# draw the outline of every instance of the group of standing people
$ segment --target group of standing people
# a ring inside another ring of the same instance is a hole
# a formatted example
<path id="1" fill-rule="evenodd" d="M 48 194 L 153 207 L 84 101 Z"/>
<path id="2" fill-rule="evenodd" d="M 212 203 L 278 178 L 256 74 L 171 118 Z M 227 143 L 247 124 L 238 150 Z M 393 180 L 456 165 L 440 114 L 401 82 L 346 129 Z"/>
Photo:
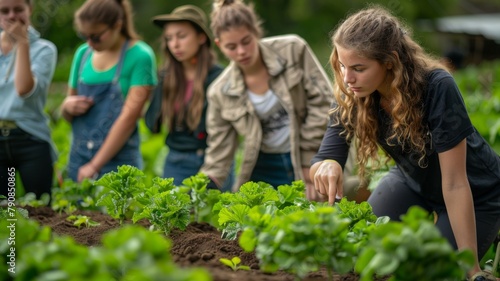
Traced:
<path id="1" fill-rule="evenodd" d="M 162 177 L 173 177 L 176 184 L 199 171 L 209 175 L 209 188 L 233 189 L 248 181 L 263 181 L 276 186 L 300 179 L 305 181 L 308 199 L 333 202 L 345 194 L 345 166 L 348 156 L 355 159 L 362 177 L 369 172 L 365 168 L 370 161 L 378 159 L 378 151 L 381 147 L 396 163 L 368 200 L 375 214 L 397 220 L 414 204 L 437 213 L 436 225 L 455 248 L 472 250 L 476 258 L 475 266 L 469 273 L 473 280 L 496 280 L 480 270 L 478 260 L 483 256 L 500 229 L 500 158 L 479 134 L 471 123 L 460 93 L 446 66 L 426 53 L 411 37 L 407 28 L 384 8 L 370 7 L 353 14 L 339 24 L 332 36 L 333 48 L 330 61 L 334 74 L 333 85 L 307 43 L 296 34 L 263 38 L 261 21 L 251 6 L 240 0 L 215 0 L 210 23 L 202 10 L 190 5 L 180 6 L 170 13 L 153 17 L 153 24 L 160 28 L 164 63 L 157 72 L 155 53 L 139 36 L 134 29 L 129 0 L 88 0 L 75 12 L 75 24 L 78 34 L 85 42 L 74 54 L 69 81 L 68 94 L 61 106 L 62 116 L 72 124 L 72 140 L 67 173 L 74 181 L 98 177 L 124 164 L 142 167 L 137 121 L 143 116 L 144 107 L 149 104 L 145 119 L 150 131 L 159 132 L 162 126 L 169 127 L 165 143 L 169 149 Z M 12 167 L 18 171 L 26 191 L 38 194 L 51 193 L 53 166 L 56 156 L 43 110 L 56 64 L 56 46 L 40 37 L 30 24 L 31 0 L 0 0 L 0 97 L 0 184 L 7 187 L 10 177 L 7 171 Z M 235 178 L 234 160 L 241 139 L 243 148 L 241 169 Z M 214 43 L 230 62 L 225 68 L 218 64 L 213 48 Z"/>

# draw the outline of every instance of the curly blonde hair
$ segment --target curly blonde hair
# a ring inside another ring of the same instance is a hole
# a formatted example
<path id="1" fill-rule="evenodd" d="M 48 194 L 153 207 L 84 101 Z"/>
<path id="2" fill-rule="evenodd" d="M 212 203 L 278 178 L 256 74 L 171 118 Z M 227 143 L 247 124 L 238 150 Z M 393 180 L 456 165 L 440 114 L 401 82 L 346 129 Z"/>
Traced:
<path id="1" fill-rule="evenodd" d="M 438 60 L 425 52 L 422 47 L 411 38 L 407 27 L 388 11 L 380 6 L 371 6 L 350 16 L 337 27 L 332 36 L 333 49 L 330 57 L 330 61 L 334 74 L 334 94 L 337 104 L 330 112 L 335 118 L 337 124 L 341 124 L 345 128 L 342 133 L 348 139 L 357 138 L 358 153 L 357 158 L 360 176 L 364 176 L 369 159 L 375 160 L 375 169 L 380 163 L 377 141 L 377 137 L 379 133 L 378 112 L 375 101 L 375 95 L 359 98 L 355 97 L 352 91 L 348 90 L 343 80 L 343 76 L 338 57 L 337 47 L 354 50 L 362 57 L 375 60 L 381 64 L 392 65 L 392 68 L 387 70 L 389 84 L 390 106 L 389 114 L 392 120 L 389 136 L 385 141 L 390 145 L 400 145 L 406 151 L 413 151 L 419 156 L 418 165 L 425 168 L 426 144 L 429 140 L 428 129 L 423 122 L 423 108 L 422 95 L 427 85 L 426 78 L 430 71 L 437 68 L 446 69 Z"/>

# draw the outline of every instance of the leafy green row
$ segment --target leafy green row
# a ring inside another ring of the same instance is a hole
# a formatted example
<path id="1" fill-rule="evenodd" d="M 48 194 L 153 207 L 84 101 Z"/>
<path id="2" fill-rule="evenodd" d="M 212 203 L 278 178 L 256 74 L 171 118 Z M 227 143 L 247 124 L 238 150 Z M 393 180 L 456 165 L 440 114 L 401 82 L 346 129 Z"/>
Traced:
<path id="1" fill-rule="evenodd" d="M 370 280 L 375 275 L 389 275 L 394 280 L 461 280 L 472 264 L 470 251 L 456 252 L 441 235 L 425 211 L 414 208 L 399 222 L 389 222 L 387 217 L 376 218 L 367 202 L 358 204 L 345 198 L 333 206 L 322 203 L 310 202 L 305 197 L 303 181 L 298 181 L 275 188 L 264 182 L 249 182 L 242 185 L 237 193 L 221 193 L 217 190 L 207 190 L 208 178 L 202 173 L 186 179 L 180 187 L 174 186 L 172 179 L 154 178 L 152 186 L 146 187 L 142 180 L 144 175 L 136 168 L 129 166 L 120 166 L 117 172 L 108 173 L 94 184 L 102 189 L 96 201 L 97 205 L 105 207 L 108 214 L 122 221 L 130 218 L 134 223 L 141 219 L 148 219 L 156 230 L 168 233 L 174 228 L 185 229 L 191 221 L 202 221 L 210 223 L 221 230 L 223 239 L 238 239 L 242 249 L 256 254 L 264 271 L 286 270 L 301 277 L 324 266 L 331 272 L 345 273 L 353 270 L 361 275 L 362 280 Z"/>
<path id="2" fill-rule="evenodd" d="M 261 263 L 261 267 L 264 271 L 273 272 L 277 270 L 284 270 L 295 274 L 299 279 L 310 273 L 324 267 L 331 273 L 355 272 L 360 274 L 362 280 L 372 280 L 374 275 L 381 276 L 390 276 L 391 280 L 462 280 L 474 262 L 471 251 L 455 251 L 432 223 L 427 212 L 417 207 L 411 208 L 400 222 L 389 222 L 387 217 L 375 218 L 368 204 L 357 204 L 343 199 L 334 206 L 315 204 L 312 208 L 304 209 L 290 208 L 286 211 L 278 212 L 275 207 L 258 206 L 249 210 L 245 228 L 238 241 L 244 250 L 255 252 Z"/>
<path id="3" fill-rule="evenodd" d="M 89 248 L 78 244 L 70 237 L 65 236 L 61 237 L 52 235 L 50 228 L 46 227 L 41 227 L 34 221 L 18 216 L 15 227 L 23 231 L 16 231 L 15 244 L 9 245 L 9 234 L 6 220 L 0 221 L 0 279 L 5 280 L 36 281 L 77 280 L 104 281 L 113 280 L 161 280 L 184 281 L 196 280 L 207 281 L 212 280 L 211 276 L 203 269 L 180 269 L 172 262 L 170 254 L 170 241 L 161 235 L 151 232 L 140 226 L 128 225 L 104 234 L 102 241 L 102 246 Z M 8 255 L 15 246 L 15 257 L 14 268 L 10 267 Z"/>

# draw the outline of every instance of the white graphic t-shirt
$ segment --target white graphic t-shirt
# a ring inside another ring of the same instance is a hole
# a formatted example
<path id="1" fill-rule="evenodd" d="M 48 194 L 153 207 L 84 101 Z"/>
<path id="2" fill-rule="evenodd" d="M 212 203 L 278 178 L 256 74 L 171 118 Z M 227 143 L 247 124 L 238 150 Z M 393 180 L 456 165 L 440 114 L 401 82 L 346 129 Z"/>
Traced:
<path id="1" fill-rule="evenodd" d="M 263 136 L 261 148 L 261 151 L 265 153 L 285 153 L 290 152 L 290 120 L 288 114 L 278 98 L 270 88 L 265 94 L 261 95 L 256 94 L 250 91 L 247 91 L 249 95 L 250 100 L 254 106 L 256 113 L 260 120 L 263 132 Z"/>

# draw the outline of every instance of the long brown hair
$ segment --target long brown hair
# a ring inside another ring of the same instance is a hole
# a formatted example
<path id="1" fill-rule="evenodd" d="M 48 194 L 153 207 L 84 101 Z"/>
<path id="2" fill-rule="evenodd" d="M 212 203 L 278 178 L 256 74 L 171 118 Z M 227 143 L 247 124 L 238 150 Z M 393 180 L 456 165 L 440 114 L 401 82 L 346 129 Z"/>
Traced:
<path id="1" fill-rule="evenodd" d="M 215 37 L 219 38 L 221 31 L 228 31 L 230 28 L 244 26 L 258 37 L 262 37 L 263 33 L 262 28 L 262 22 L 256 14 L 252 4 L 246 5 L 242 0 L 215 0 L 213 4 L 213 9 L 211 15 L 211 29 Z"/>
<path id="2" fill-rule="evenodd" d="M 344 134 L 348 140 L 356 137 L 358 144 L 358 158 L 360 174 L 364 175 L 366 166 L 370 158 L 376 160 L 375 163 L 379 163 L 377 137 L 379 130 L 377 117 L 378 115 L 373 94 L 362 98 L 356 98 L 353 93 L 346 88 L 338 59 L 337 46 L 358 52 L 360 56 L 377 61 L 382 64 L 389 64 L 393 67 L 387 70 L 387 79 L 390 83 L 389 91 L 391 102 L 389 113 L 392 119 L 392 126 L 390 130 L 390 135 L 386 140 L 388 144 L 399 143 L 405 151 L 411 150 L 416 152 L 419 156 L 418 163 L 421 167 L 425 167 L 426 144 L 429 140 L 427 133 L 428 129 L 423 122 L 422 94 L 427 86 L 426 77 L 431 70 L 438 68 L 447 69 L 438 60 L 425 52 L 410 36 L 408 28 L 387 10 L 378 6 L 371 6 L 350 16 L 340 24 L 333 34 L 332 39 L 333 49 L 330 60 L 335 76 L 334 95 L 338 105 L 330 111 L 345 128 Z"/>
<path id="3" fill-rule="evenodd" d="M 190 130 L 194 131 L 198 126 L 202 116 L 205 98 L 204 82 L 208 74 L 209 69 L 214 65 L 216 58 L 215 54 L 209 45 L 210 39 L 207 34 L 206 42 L 200 46 L 196 56 L 196 73 L 193 82 L 192 97 L 188 104 L 185 106 L 184 98 L 186 90 L 187 82 L 184 72 L 184 68 L 182 63 L 176 60 L 168 48 L 166 39 L 162 39 L 162 49 L 165 57 L 163 89 L 162 110 L 164 116 L 171 129 L 176 125 L 185 122 Z M 190 23 L 195 29 L 197 33 L 205 34 L 203 30 L 198 26 L 189 21 L 185 21 Z M 176 104 L 180 105 L 177 111 L 174 110 Z M 174 113 L 176 116 L 175 120 L 177 124 L 173 124 L 174 118 Z"/>
<path id="4" fill-rule="evenodd" d="M 75 24 L 82 22 L 98 23 L 105 24 L 111 27 L 115 25 L 118 21 L 122 20 L 123 23 L 121 33 L 125 38 L 132 39 L 138 39 L 140 38 L 135 29 L 133 22 L 133 16 L 132 7 L 129 0 L 87 0 L 75 13 Z"/>

